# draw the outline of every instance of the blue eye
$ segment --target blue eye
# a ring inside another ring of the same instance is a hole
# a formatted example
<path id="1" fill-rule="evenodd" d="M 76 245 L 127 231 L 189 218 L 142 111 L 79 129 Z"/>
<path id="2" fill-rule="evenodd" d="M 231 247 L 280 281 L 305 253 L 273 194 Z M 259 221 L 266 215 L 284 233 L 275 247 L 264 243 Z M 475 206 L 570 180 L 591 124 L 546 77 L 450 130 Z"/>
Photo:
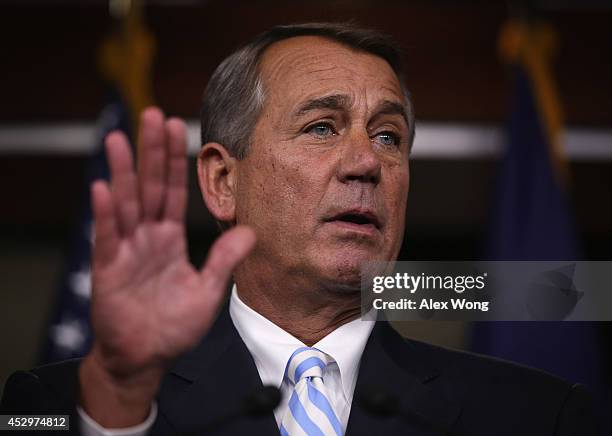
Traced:
<path id="1" fill-rule="evenodd" d="M 318 123 L 309 127 L 306 131 L 311 134 L 317 137 L 324 138 L 329 136 L 336 135 L 331 125 L 327 123 Z"/>
<path id="2" fill-rule="evenodd" d="M 399 138 L 396 134 L 389 132 L 382 132 L 375 135 L 372 139 L 379 144 L 386 147 L 394 146 L 398 146 L 400 142 Z"/>

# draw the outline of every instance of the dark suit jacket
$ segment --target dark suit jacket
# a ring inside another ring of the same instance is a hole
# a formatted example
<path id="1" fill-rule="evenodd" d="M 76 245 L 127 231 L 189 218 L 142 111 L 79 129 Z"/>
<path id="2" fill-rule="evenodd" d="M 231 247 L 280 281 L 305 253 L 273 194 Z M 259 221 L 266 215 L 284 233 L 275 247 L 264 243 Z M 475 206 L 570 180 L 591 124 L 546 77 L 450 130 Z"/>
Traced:
<path id="1" fill-rule="evenodd" d="M 589 396 L 585 390 L 539 371 L 472 354 L 450 350 L 403 338 L 385 322 L 377 322 L 363 353 L 346 435 L 350 436 L 381 435 L 419 435 L 452 434 L 473 436 L 516 435 L 595 435 L 596 431 Z M 225 307 L 207 336 L 193 351 L 182 357 L 164 379 L 158 397 L 158 416 L 151 433 L 156 436 L 175 434 L 206 426 L 233 410 L 238 410 L 243 399 L 261 384 L 254 361 L 237 332 Z M 1 413 L 71 414 L 72 433 L 76 434 L 78 420 L 75 407 L 78 398 L 77 359 L 13 374 L 6 384 L 0 408 Z M 238 417 L 230 420 L 216 431 L 210 430 L 200 434 L 221 435 L 279 435 L 273 413 L 260 418 Z M 406 416 L 379 417 L 369 413 L 358 399 L 367 392 L 370 385 L 399 398 Z M 413 412 L 419 414 L 425 424 L 412 417 Z M 446 430 L 436 433 L 435 426 Z"/>

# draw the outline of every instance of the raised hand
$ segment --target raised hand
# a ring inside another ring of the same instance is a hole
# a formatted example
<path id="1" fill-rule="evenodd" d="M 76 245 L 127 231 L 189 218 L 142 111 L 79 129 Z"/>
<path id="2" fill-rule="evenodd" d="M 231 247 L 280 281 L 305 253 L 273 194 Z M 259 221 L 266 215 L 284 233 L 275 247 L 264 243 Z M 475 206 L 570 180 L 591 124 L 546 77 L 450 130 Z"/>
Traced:
<path id="1" fill-rule="evenodd" d="M 247 255 L 255 243 L 254 233 L 246 227 L 237 227 L 227 232 L 216 241 L 203 268 L 196 270 L 188 260 L 184 221 L 187 199 L 186 128 L 180 119 L 165 120 L 161 110 L 150 108 L 143 112 L 141 119 L 138 172 L 134 171 L 133 157 L 126 137 L 120 132 L 111 133 L 105 140 L 112 182 L 97 181 L 91 186 L 96 235 L 92 265 L 93 294 L 92 301 L 92 318 L 95 334 L 94 346 L 80 367 L 81 396 L 84 409 L 103 426 L 116 427 L 136 424 L 145 417 L 163 374 L 172 360 L 195 345 L 208 330 L 214 319 L 232 271 Z M 112 402 L 120 404 L 120 408 L 111 407 Z"/>

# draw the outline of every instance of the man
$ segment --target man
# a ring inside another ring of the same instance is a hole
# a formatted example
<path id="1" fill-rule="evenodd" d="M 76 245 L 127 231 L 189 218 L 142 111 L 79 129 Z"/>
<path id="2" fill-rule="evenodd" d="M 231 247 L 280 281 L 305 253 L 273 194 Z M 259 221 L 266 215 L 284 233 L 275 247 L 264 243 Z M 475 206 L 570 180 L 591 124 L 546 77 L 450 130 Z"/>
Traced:
<path id="1" fill-rule="evenodd" d="M 188 261 L 183 220 L 186 202 L 185 126 L 179 119 L 167 119 L 154 107 L 143 112 L 137 175 L 126 138 L 118 132 L 106 138 L 112 185 L 100 181 L 91 186 L 97 231 L 94 253 L 92 317 L 97 340 L 85 359 L 13 375 L 7 384 L 2 409 L 7 412 L 70 413 L 84 434 L 173 434 L 201 430 L 203 434 L 421 434 L 517 435 L 590 434 L 589 406 L 582 389 L 533 370 L 401 339 L 387 324 L 360 321 L 360 267 L 363 261 L 396 259 L 403 236 L 409 180 L 409 153 L 414 131 L 414 119 L 397 50 L 388 39 L 376 33 L 341 24 L 310 24 L 276 27 L 229 57 L 218 68 L 207 86 L 202 113 L 202 148 L 198 160 L 199 181 L 206 206 L 227 231 L 216 241 L 202 270 L 195 270 Z M 280 387 L 283 397 L 279 408 L 257 420 L 237 411 L 245 396 L 264 383 Z M 235 284 L 228 306 L 219 309 L 232 271 Z M 122 429 L 121 433 L 104 433 L 109 429 Z"/>

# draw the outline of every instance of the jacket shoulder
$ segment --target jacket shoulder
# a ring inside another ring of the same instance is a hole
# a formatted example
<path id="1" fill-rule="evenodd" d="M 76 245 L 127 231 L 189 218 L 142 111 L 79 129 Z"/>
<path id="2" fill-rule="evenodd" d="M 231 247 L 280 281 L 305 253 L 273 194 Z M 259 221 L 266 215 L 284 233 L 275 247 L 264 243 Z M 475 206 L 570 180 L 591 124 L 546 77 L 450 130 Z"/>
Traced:
<path id="1" fill-rule="evenodd" d="M 542 434 L 567 435 L 593 435 L 597 433 L 593 402 L 590 394 L 583 385 L 571 383 L 541 370 L 504 360 L 469 352 L 450 349 L 408 339 L 410 346 L 428 356 L 429 361 L 439 370 L 438 380 L 457 396 L 463 405 L 463 420 L 477 427 L 478 423 L 489 422 L 490 426 L 497 422 L 506 422 L 509 429 L 527 423 L 529 428 L 535 428 Z"/>
<path id="2" fill-rule="evenodd" d="M 428 360 L 439 370 L 441 376 L 453 380 L 463 380 L 465 384 L 469 384 L 473 388 L 491 386 L 498 390 L 503 387 L 508 391 L 519 390 L 523 393 L 534 391 L 545 393 L 553 397 L 565 396 L 573 389 L 574 385 L 563 379 L 538 369 L 505 360 L 466 351 L 447 348 L 412 340 L 407 340 L 408 344 L 417 352 L 427 355 Z"/>

